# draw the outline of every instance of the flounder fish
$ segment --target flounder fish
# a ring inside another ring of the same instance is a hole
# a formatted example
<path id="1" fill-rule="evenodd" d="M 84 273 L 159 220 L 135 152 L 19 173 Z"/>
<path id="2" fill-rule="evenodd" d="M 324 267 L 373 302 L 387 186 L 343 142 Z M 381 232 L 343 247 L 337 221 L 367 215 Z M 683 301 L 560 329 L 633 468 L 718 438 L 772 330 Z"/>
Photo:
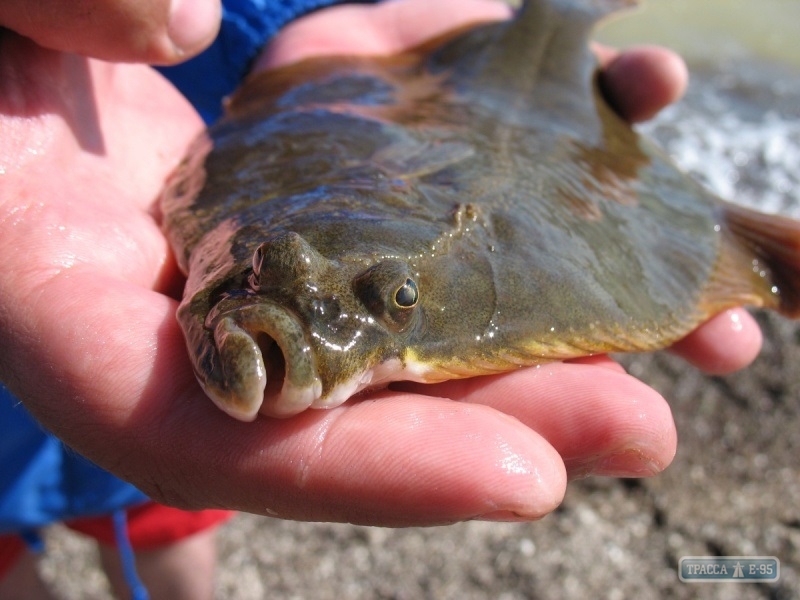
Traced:
<path id="1" fill-rule="evenodd" d="M 800 311 L 800 223 L 727 204 L 687 176 L 662 152 L 614 113 L 600 94 L 589 38 L 597 21 L 636 2 L 632 0 L 528 0 L 512 21 L 482 25 L 439 38 L 395 57 L 318 57 L 254 76 L 230 99 L 225 116 L 197 141 L 167 185 L 162 202 L 165 232 L 188 279 L 178 314 L 199 383 L 218 407 L 240 420 L 252 420 L 259 414 L 286 417 L 310 408 L 336 407 L 358 392 L 400 380 L 429 382 L 501 372 L 539 363 L 599 353 L 645 351 L 666 347 L 724 308 L 747 304 L 772 308 L 794 318 Z"/>

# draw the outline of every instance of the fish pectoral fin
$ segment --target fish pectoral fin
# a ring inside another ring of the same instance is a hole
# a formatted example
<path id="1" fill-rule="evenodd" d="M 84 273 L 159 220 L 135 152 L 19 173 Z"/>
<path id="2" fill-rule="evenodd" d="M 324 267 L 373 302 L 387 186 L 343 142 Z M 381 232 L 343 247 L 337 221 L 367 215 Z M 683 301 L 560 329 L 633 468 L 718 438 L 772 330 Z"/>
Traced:
<path id="1" fill-rule="evenodd" d="M 444 66 L 455 66 L 455 78 L 460 83 L 477 89 L 494 88 L 517 92 L 534 100 L 533 89 L 543 80 L 557 80 L 564 89 L 589 91 L 590 73 L 595 70 L 596 62 L 589 48 L 589 42 L 597 23 L 614 14 L 638 6 L 638 0 L 567 0 L 556 2 L 537 0 L 526 0 L 516 18 L 507 22 L 485 26 L 457 39 L 437 55 L 437 62 Z M 581 101 L 591 101 L 588 93 Z"/>
<path id="2" fill-rule="evenodd" d="M 741 287 L 742 303 L 773 308 L 791 318 L 800 318 L 800 222 L 777 215 L 764 214 L 734 204 L 725 204 L 722 210 L 723 244 L 720 261 L 712 285 L 727 285 L 729 292 Z M 724 297 L 721 293 L 717 290 L 717 297 Z"/>

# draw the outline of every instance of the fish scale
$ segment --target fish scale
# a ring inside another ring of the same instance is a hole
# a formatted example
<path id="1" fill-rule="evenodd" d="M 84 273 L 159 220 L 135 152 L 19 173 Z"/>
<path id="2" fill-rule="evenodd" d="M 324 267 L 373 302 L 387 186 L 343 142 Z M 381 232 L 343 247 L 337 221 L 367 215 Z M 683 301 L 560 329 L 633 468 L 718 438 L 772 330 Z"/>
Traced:
<path id="1" fill-rule="evenodd" d="M 198 381 L 216 405 L 238 419 L 252 420 L 260 413 L 284 418 L 310 408 L 331 408 L 359 392 L 400 380 L 428 382 L 500 372 L 548 361 L 608 352 L 644 351 L 668 346 L 723 309 L 744 304 L 763 306 L 796 318 L 800 305 L 800 223 L 727 204 L 687 176 L 661 151 L 616 115 L 598 89 L 596 64 L 588 40 L 598 19 L 636 3 L 622 0 L 528 0 L 514 20 L 457 31 L 391 57 L 318 57 L 251 77 L 232 98 L 225 117 L 199 138 L 167 185 L 162 200 L 164 230 L 188 279 L 178 314 Z"/>

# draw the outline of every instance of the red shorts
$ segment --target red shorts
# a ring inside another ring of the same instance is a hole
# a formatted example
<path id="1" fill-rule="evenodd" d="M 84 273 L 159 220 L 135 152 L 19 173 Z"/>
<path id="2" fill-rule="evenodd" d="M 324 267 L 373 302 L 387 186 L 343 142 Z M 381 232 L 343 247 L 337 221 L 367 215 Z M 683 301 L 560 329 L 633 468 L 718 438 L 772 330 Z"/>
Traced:
<path id="1" fill-rule="evenodd" d="M 220 525 L 236 514 L 232 511 L 219 510 L 184 511 L 151 502 L 126 511 L 128 534 L 132 548 L 136 551 L 151 550 L 170 545 L 198 533 Z M 103 545 L 116 546 L 116 541 L 113 523 L 110 514 L 98 517 L 82 518 L 64 522 L 69 528 L 93 538 Z M 24 541 L 18 535 L 0 535 L 0 579 L 10 569 L 26 548 Z"/>

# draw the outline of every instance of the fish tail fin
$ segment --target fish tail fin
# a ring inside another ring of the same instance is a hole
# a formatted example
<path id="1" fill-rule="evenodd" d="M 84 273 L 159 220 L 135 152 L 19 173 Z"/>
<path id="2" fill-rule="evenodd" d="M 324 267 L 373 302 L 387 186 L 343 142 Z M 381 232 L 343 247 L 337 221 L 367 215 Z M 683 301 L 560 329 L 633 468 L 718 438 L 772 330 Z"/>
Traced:
<path id="1" fill-rule="evenodd" d="M 791 318 L 800 318 L 800 221 L 780 216 L 761 213 L 736 205 L 726 204 L 723 213 L 724 222 L 734 244 L 750 258 L 751 263 L 744 266 L 752 269 L 747 274 L 751 279 L 764 306 L 770 307 Z"/>

